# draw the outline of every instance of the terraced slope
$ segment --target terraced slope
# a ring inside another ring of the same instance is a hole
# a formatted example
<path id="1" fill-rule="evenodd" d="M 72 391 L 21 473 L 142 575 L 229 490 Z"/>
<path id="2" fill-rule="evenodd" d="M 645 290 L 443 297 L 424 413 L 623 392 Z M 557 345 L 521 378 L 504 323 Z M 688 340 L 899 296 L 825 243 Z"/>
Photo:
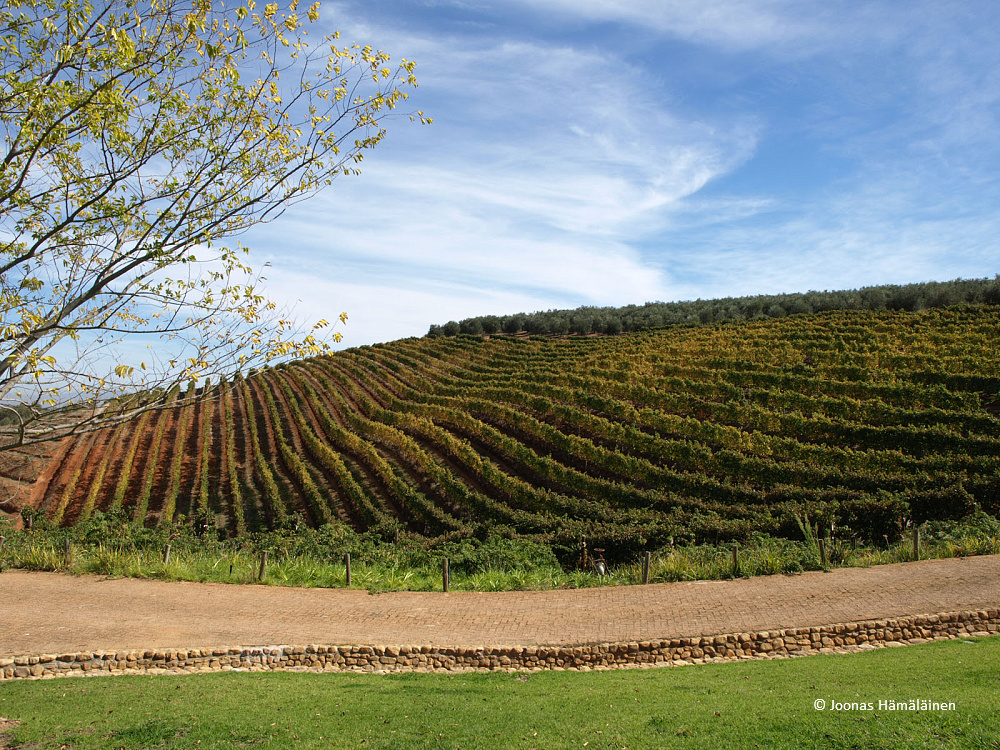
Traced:
<path id="1" fill-rule="evenodd" d="M 57 470 L 44 472 L 33 495 L 38 508 L 62 524 L 73 524 L 99 510 L 118 506 L 149 524 L 180 520 L 214 523 L 232 534 L 295 523 L 344 523 L 360 530 L 433 536 L 514 531 L 561 545 L 573 545 L 581 534 L 619 555 L 681 535 L 700 540 L 744 538 L 755 532 L 798 534 L 796 516 L 805 513 L 866 540 L 897 536 L 904 521 L 962 516 L 978 505 L 992 513 L 1000 512 L 1000 308 L 964 307 L 922 312 L 840 312 L 763 321 L 665 329 L 606 338 L 524 339 L 463 337 L 399 341 L 284 365 L 205 390 L 195 403 L 145 415 L 131 424 L 82 437 L 62 452 Z"/>

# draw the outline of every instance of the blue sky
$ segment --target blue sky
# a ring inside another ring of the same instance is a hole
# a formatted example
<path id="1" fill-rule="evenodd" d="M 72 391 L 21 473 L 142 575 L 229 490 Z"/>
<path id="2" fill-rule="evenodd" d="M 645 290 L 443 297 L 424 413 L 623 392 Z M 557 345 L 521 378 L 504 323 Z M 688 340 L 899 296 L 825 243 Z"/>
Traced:
<path id="1" fill-rule="evenodd" d="M 320 7 L 322 30 L 340 29 L 343 42 L 360 42 L 417 62 L 418 87 L 407 104 L 435 118 L 431 126 L 388 120 L 389 137 L 365 158 L 361 176 L 347 178 L 243 238 L 257 264 L 268 263 L 267 292 L 308 320 L 348 313 L 344 347 L 424 334 L 430 324 L 472 316 L 590 305 L 611 305 L 992 276 L 1000 270 L 1000 4 L 993 2 L 714 0 L 552 0 L 325 2 Z"/>

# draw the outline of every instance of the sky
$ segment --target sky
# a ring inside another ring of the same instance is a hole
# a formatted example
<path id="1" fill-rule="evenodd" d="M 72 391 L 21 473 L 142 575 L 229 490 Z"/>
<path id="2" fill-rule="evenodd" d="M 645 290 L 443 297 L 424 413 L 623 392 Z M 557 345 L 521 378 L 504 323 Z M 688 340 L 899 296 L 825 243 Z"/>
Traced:
<path id="1" fill-rule="evenodd" d="M 402 117 L 384 121 L 389 136 L 364 158 L 361 175 L 348 177 L 241 238 L 256 265 L 267 264 L 265 291 L 307 321 L 348 313 L 342 348 L 423 335 L 430 325 L 486 314 L 832 289 L 997 275 L 1000 271 L 1000 8 L 997 2 L 788 0 L 325 0 L 320 7 L 320 30 L 415 61 L 418 84 L 404 110 L 423 110 L 435 123 L 425 126 Z"/>

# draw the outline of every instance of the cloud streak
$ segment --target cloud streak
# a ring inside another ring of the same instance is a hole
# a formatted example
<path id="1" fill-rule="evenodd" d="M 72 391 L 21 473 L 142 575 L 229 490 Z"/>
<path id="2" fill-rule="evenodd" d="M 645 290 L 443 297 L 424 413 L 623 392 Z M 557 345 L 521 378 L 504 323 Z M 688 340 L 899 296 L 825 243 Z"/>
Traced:
<path id="1" fill-rule="evenodd" d="M 621 3 L 602 0 L 525 0 L 505 3 L 390 3 L 385 8 L 350 2 L 334 5 L 330 20 L 348 36 L 417 60 L 420 85 L 413 104 L 437 119 L 429 129 L 391 122 L 389 137 L 365 162 L 362 177 L 346 180 L 247 237 L 258 261 L 270 260 L 275 291 L 325 318 L 345 308 L 352 316 L 345 343 L 350 345 L 422 333 L 430 324 L 477 314 L 840 287 L 997 273 L 996 241 L 1000 220 L 1000 150 L 995 137 L 1000 98 L 999 13 L 985 4 L 974 12 L 931 4 L 719 0 Z"/>
<path id="2" fill-rule="evenodd" d="M 521 0 L 520 4 L 531 10 L 544 9 L 559 16 L 573 16 L 593 22 L 619 22 L 688 40 L 739 49 L 748 49 L 769 45 L 784 44 L 821 34 L 823 27 L 817 18 L 796 11 L 802 4 L 785 0 L 760 0 L 754 3 L 742 0 L 635 0 L 620 3 L 616 0 Z"/>
<path id="3" fill-rule="evenodd" d="M 613 56 L 537 44 L 500 42 L 438 47 L 421 85 L 433 88 L 440 105 L 463 116 L 434 124 L 435 147 L 426 149 L 425 133 L 407 133 L 410 140 L 384 161 L 377 154 L 366 163 L 362 177 L 339 183 L 336 189 L 289 211 L 272 232 L 258 230 L 249 242 L 273 251 L 259 255 L 289 279 L 309 265 L 319 278 L 335 279 L 343 264 L 369 293 L 359 296 L 335 281 L 318 297 L 356 302 L 354 320 L 386 320 L 382 307 L 369 308 L 364 299 L 408 298 L 407 320 L 420 319 L 421 332 L 443 317 L 516 311 L 526 302 L 538 307 L 614 304 L 670 296 L 670 281 L 662 269 L 647 264 L 630 243 L 657 233 L 670 221 L 673 207 L 752 155 L 755 137 L 753 122 L 717 123 L 684 120 L 644 94 L 641 73 Z M 545 60 L 546 77 L 537 78 L 538 60 Z"/>

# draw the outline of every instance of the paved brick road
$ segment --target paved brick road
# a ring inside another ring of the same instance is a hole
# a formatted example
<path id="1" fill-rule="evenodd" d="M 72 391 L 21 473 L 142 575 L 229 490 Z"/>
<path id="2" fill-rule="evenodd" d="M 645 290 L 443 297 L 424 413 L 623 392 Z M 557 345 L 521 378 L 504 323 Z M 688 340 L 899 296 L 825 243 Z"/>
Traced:
<path id="1" fill-rule="evenodd" d="M 394 593 L 374 596 L 362 591 L 184 583 L 84 577 L 10 570 L 0 573 L 0 656 L 136 648 L 177 648 L 290 643 L 395 644 L 466 646 L 570 645 L 644 640 L 806 626 L 959 610 L 1000 608 L 1000 555 L 749 579 L 558 591 L 490 593 Z"/>

